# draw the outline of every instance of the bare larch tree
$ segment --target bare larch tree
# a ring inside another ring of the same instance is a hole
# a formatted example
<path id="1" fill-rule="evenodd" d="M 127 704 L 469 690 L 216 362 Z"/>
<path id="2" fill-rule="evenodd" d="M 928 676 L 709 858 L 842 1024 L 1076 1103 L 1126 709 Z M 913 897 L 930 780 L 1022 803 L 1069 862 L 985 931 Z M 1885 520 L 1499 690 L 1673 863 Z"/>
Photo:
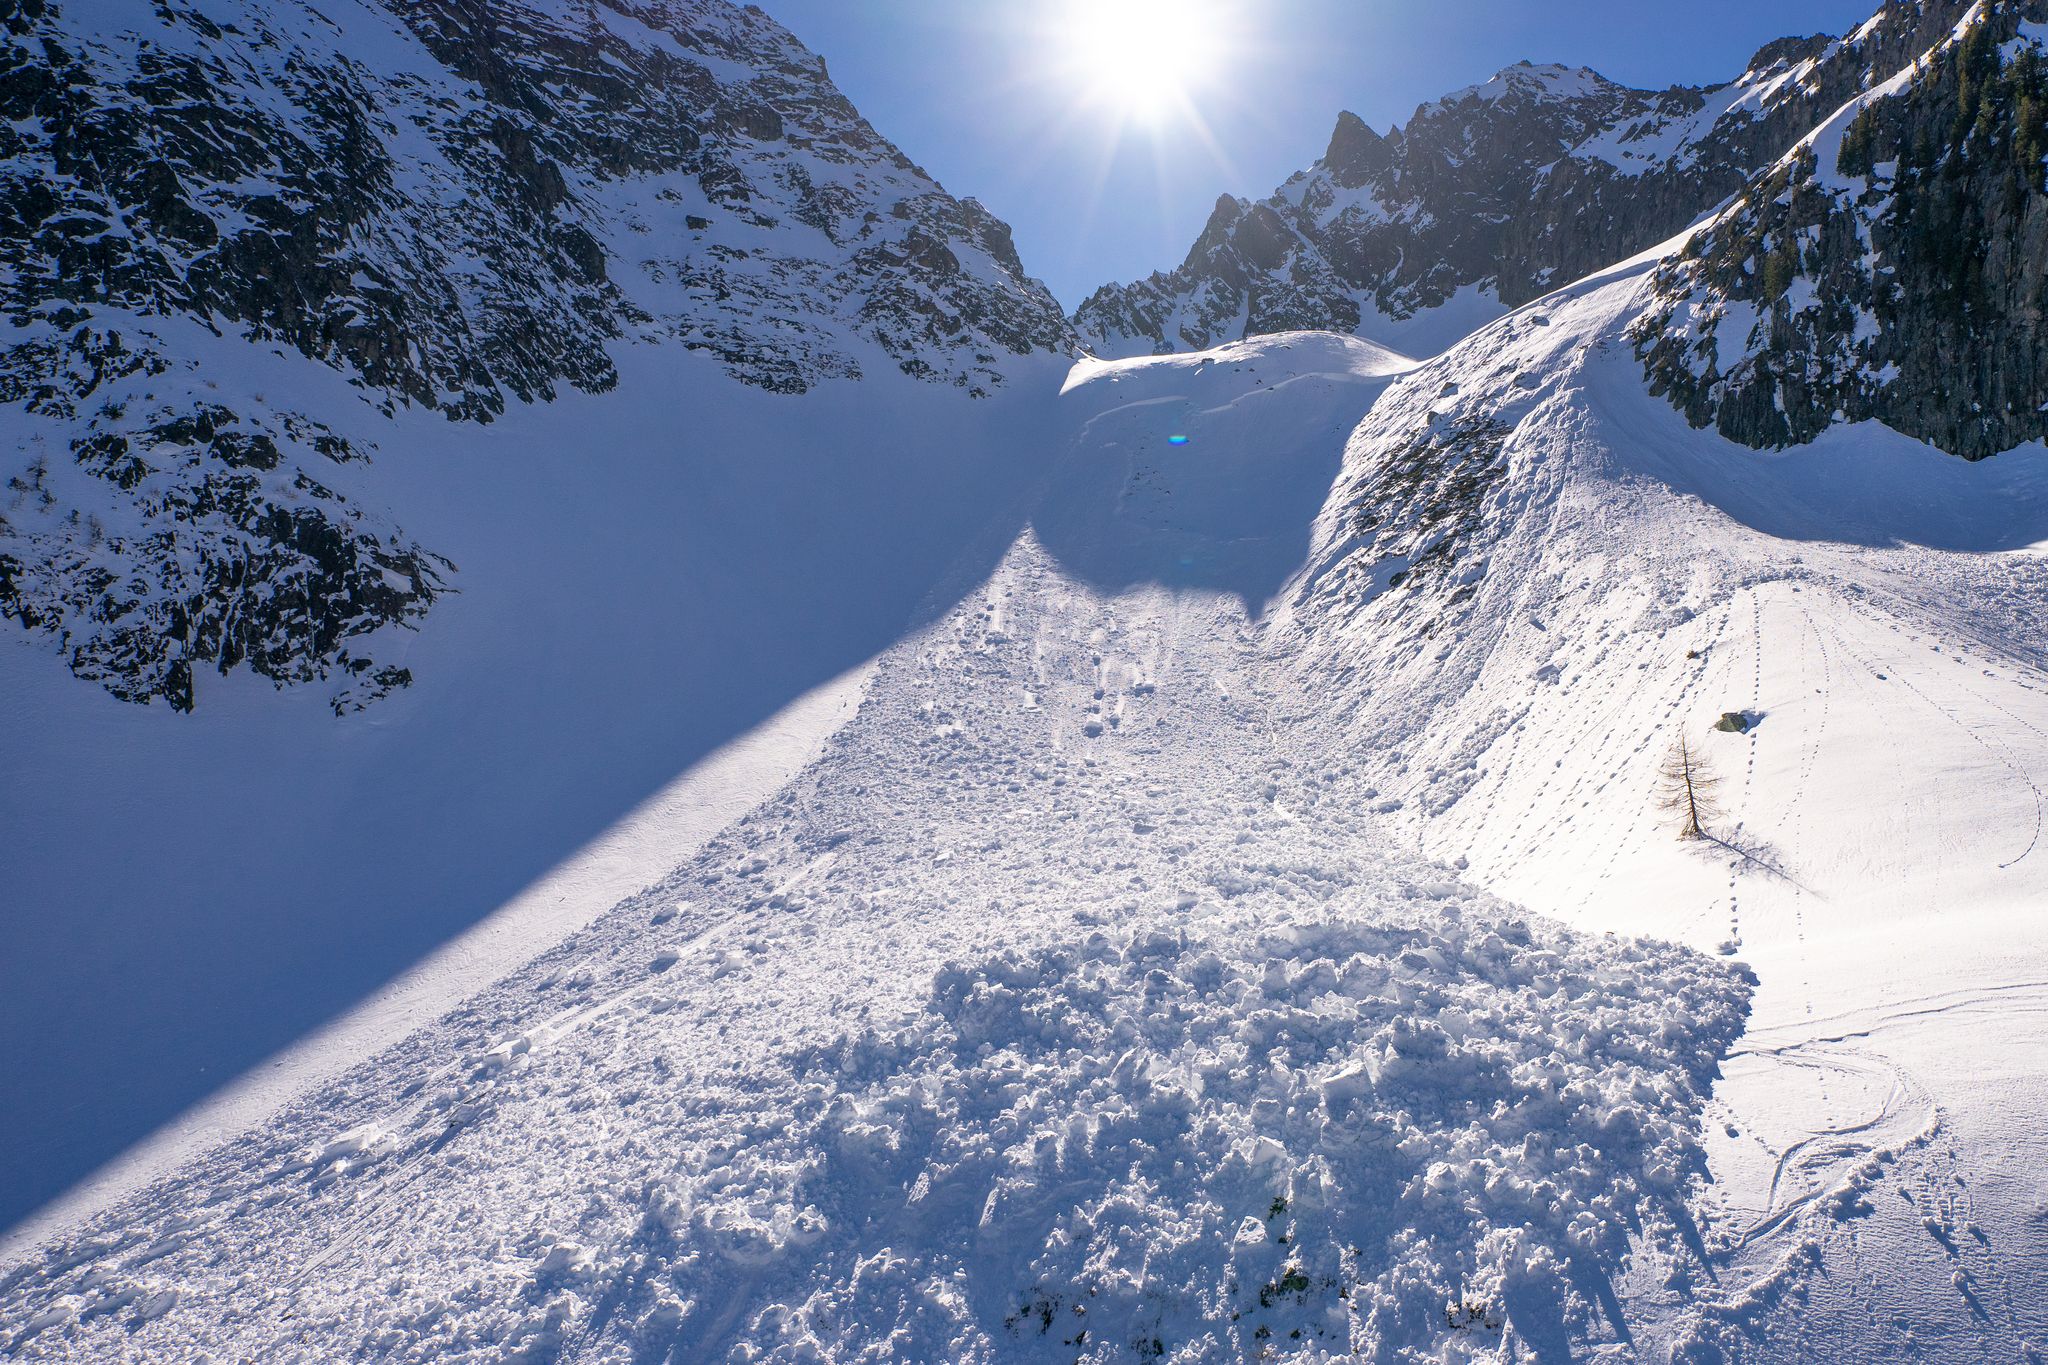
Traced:
<path id="1" fill-rule="evenodd" d="M 1682 736 L 1672 747 L 1659 769 L 1659 783 L 1656 794 L 1658 808 L 1683 820 L 1680 838 L 1691 840 L 1705 837 L 1705 825 L 1722 814 L 1715 794 L 1721 781 L 1712 773 L 1704 756 Z"/>

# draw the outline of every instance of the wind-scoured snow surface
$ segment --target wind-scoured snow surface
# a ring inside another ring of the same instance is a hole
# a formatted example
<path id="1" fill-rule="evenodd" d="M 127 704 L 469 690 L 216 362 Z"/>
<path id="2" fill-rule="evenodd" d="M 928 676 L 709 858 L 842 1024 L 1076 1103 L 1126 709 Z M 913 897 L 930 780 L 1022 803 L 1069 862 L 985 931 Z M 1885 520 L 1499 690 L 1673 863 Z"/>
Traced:
<path id="1" fill-rule="evenodd" d="M 373 1061 L 26 1256 L 0 1285 L 1 1348 L 19 1360 L 687 1360 L 1449 1358 L 1617 1338 L 1634 1242 L 1691 1256 L 1708 1092 L 1747 1012 L 1748 974 L 1685 948 L 1565 930 L 1526 915 L 1404 851 L 1344 789 L 1360 757 L 1305 743 L 1263 650 L 1260 544 L 1305 545 L 1315 506 L 1290 490 L 1333 479 L 1344 436 L 1392 379 L 1399 359 L 1343 337 L 1287 337 L 1204 357 L 1084 367 L 1059 403 L 1060 456 L 1033 521 L 994 572 L 881 659 L 860 712 L 784 792 L 593 926 Z M 1101 483 L 1121 492 L 1103 519 L 1082 515 Z"/>

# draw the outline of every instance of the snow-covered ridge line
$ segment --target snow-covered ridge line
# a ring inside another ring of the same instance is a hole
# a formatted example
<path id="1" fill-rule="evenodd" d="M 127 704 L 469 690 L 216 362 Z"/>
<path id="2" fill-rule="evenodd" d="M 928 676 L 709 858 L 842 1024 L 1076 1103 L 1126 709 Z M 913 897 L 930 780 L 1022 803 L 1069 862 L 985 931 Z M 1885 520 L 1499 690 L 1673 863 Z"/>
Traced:
<path id="1" fill-rule="evenodd" d="M 1357 431 L 1274 641 L 1293 667 L 1302 720 L 1362 762 L 1336 787 L 1490 890 L 1583 928 L 1643 929 L 1751 963 L 1760 978 L 1756 1022 L 1716 1092 L 1708 1143 L 1715 1182 L 1700 1211 L 1716 1283 L 1659 1284 L 1662 1266 L 1641 1275 L 1623 1300 L 1636 1352 L 1653 1359 L 1804 1359 L 1820 1337 L 1860 1360 L 2029 1358 L 2042 1334 L 2034 1314 L 1990 1308 L 1993 1295 L 2024 1292 L 2044 1254 L 2031 1173 L 2048 1160 L 2031 1115 L 2042 1101 L 2040 1007 L 2048 948 L 2029 907 L 2048 894 L 2048 661 L 2032 624 L 2048 591 L 2048 449 L 2038 442 L 1974 465 L 1874 423 L 1838 424 L 1803 449 L 1765 456 L 1687 424 L 1645 388 L 1627 335 L 1660 307 L 1657 273 L 1684 245 L 1683 241 L 1528 306 L 1398 380 Z M 1661 760 L 1683 737 L 1721 778 L 1722 814 L 1690 845 L 1659 812 Z"/>
<path id="2" fill-rule="evenodd" d="M 0 120 L 0 196 L 15 208 L 0 226 L 0 421 L 10 453 L 0 464 L 0 609 L 117 697 L 193 709 L 205 675 L 245 668 L 279 686 L 318 686 L 347 715 L 412 682 L 406 635 L 458 581 L 444 548 L 411 540 L 408 510 L 336 466 L 432 458 L 432 442 L 401 434 L 391 420 L 408 407 L 486 423 L 520 406 L 613 388 L 626 346 L 711 359 L 737 381 L 782 393 L 895 373 L 985 397 L 1036 356 L 1065 356 L 1072 336 L 1056 302 L 1022 267 L 1008 229 L 973 201 L 954 198 L 877 133 L 830 83 L 821 61 L 761 12 L 713 0 L 609 0 L 573 7 L 542 0 L 345 0 L 331 13 L 296 0 L 213 0 L 142 7 L 105 0 L 56 0 L 7 17 L 5 118 Z M 341 379 L 360 391 L 357 404 L 317 404 Z"/>
<path id="3" fill-rule="evenodd" d="M 2040 4 L 1981 1 L 1936 44 L 1836 112 L 1747 191 L 1659 277 L 1663 304 L 1636 336 L 1650 381 L 1692 420 L 1759 449 L 1806 443 L 1839 421 L 1879 420 L 1970 459 L 1981 459 L 2048 435 L 2048 376 L 2039 363 L 2037 301 L 2045 280 L 2037 243 L 2048 219 L 2048 142 L 2040 112 L 2048 97 L 2048 48 L 2039 37 Z"/>
<path id="4" fill-rule="evenodd" d="M 1743 186 L 1864 85 L 1870 69 L 1888 72 L 1924 50 L 1967 9 L 1967 1 L 1894 2 L 1850 39 L 1797 38 L 1767 45 L 1738 80 L 1710 89 L 1632 90 L 1579 68 L 1517 66 L 1488 82 L 1419 109 L 1409 123 L 1382 136 L 1348 113 L 1340 117 L 1324 158 L 1258 203 L 1226 195 L 1182 265 L 1138 283 L 1101 289 L 1074 316 L 1085 343 L 1104 356 L 1199 349 L 1245 335 L 1313 327 L 1351 332 L 1418 354 L 1435 354 L 1501 312 L 1644 249 L 1693 223 Z"/>

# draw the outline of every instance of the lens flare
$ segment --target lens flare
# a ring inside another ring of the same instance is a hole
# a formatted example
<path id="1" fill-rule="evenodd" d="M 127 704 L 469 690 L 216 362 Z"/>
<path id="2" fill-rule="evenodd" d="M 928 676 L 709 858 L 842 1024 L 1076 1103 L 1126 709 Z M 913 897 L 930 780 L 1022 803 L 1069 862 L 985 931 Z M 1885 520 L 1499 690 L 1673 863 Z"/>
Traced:
<path id="1" fill-rule="evenodd" d="M 1124 116 L 1157 122 L 1190 108 L 1221 74 L 1227 42 L 1223 10 L 1215 0 L 1076 0 L 1068 6 L 1063 31 L 1071 73 L 1085 100 Z"/>

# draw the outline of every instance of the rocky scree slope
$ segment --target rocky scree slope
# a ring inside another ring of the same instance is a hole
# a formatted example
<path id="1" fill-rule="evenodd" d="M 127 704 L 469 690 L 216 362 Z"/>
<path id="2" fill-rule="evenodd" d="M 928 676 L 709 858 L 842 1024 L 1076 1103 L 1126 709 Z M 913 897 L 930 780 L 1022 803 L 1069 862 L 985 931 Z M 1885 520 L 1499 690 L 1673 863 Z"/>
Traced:
<path id="1" fill-rule="evenodd" d="M 1349 331 L 1416 353 L 1444 349 L 1477 322 L 1667 239 L 1735 193 L 1847 100 L 1928 49 L 1967 11 L 1961 0 L 1891 2 L 1848 39 L 1789 38 L 1762 48 L 1739 79 L 1710 89 L 1635 90 L 1581 68 L 1521 65 L 1418 110 L 1409 123 L 1382 137 L 1349 112 L 1340 117 L 1324 158 L 1258 203 L 1226 196 L 1182 265 L 1134 284 L 1104 286 L 1073 317 L 1085 344 L 1108 356 L 1201 349 L 1246 336 L 1304 329 Z"/>
<path id="2" fill-rule="evenodd" d="M 365 0 L 317 9 L 298 0 L 170 0 L 147 9 L 106 0 L 4 0 L 0 54 L 0 414 L 14 458 L 0 501 L 0 609 L 62 651 L 75 672 L 126 698 L 193 706 L 195 671 L 244 665 L 280 684 L 325 681 L 344 710 L 407 680 L 368 656 L 372 633 L 417 622 L 449 582 L 449 566 L 406 536 L 384 511 L 337 492 L 336 467 L 370 459 L 387 413 L 409 405 L 480 423 L 572 388 L 600 392 L 617 383 L 610 347 L 637 340 L 709 352 L 737 381 L 787 393 L 885 368 L 981 394 L 1001 383 L 1006 356 L 1066 349 L 1071 334 L 1053 298 L 1023 272 L 1006 227 L 973 202 L 954 199 L 870 127 L 832 85 L 822 62 L 760 12 L 712 0 Z M 223 393 L 251 354 L 302 358 L 308 387 L 343 375 L 367 400 L 343 430 L 316 422 L 281 392 Z"/>
<path id="3" fill-rule="evenodd" d="M 2048 435 L 2048 355 L 2040 333 L 2048 276 L 2048 4 L 1984 4 L 1923 62 L 1845 108 L 1758 181 L 1658 279 L 1665 306 L 1645 318 L 1634 335 L 1651 383 L 1694 422 L 1754 448 L 1776 448 L 1810 441 L 1838 421 L 1876 420 L 1965 458 L 1980 459 Z"/>

